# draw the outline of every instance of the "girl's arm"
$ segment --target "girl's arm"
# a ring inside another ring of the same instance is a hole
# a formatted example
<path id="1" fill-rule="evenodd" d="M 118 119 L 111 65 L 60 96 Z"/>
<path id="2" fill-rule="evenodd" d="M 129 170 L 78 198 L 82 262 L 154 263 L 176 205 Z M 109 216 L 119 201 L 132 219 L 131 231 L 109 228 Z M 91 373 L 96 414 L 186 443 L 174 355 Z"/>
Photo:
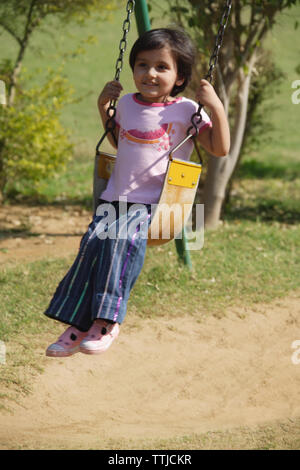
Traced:
<path id="1" fill-rule="evenodd" d="M 109 107 L 111 101 L 118 99 L 123 88 L 121 84 L 117 81 L 112 81 L 107 83 L 100 94 L 98 98 L 98 107 L 104 129 L 108 120 L 107 111 Z M 114 141 L 112 136 L 109 132 L 107 135 L 109 141 L 113 147 L 117 148 Z M 115 126 L 114 133 L 116 140 L 118 140 L 119 128 Z"/>
<path id="2" fill-rule="evenodd" d="M 205 80 L 201 80 L 199 89 L 196 96 L 197 100 L 198 101 L 209 109 L 211 114 L 212 127 L 204 130 L 198 137 L 199 141 L 204 148 L 211 154 L 218 157 L 226 156 L 229 152 L 230 148 L 230 132 L 228 123 L 224 108 L 222 103 L 211 84 Z"/>

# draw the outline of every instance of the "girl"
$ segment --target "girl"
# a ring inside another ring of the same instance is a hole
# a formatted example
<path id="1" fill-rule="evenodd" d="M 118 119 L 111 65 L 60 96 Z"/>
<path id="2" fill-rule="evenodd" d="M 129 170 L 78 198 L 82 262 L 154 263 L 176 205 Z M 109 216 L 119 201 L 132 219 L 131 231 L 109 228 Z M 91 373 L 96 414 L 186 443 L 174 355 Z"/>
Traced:
<path id="1" fill-rule="evenodd" d="M 158 203 L 170 150 L 185 137 L 192 115 L 198 107 L 196 102 L 176 95 L 182 92 L 190 81 L 194 59 L 194 48 L 189 38 L 181 31 L 163 28 L 149 31 L 137 39 L 130 53 L 130 62 L 137 93 L 124 95 L 117 105 L 115 134 L 118 144 L 117 160 L 106 189 L 102 192 L 100 203 L 86 234 L 82 238 L 78 255 L 73 265 L 59 285 L 45 315 L 70 325 L 57 341 L 49 346 L 46 352 L 47 356 L 62 357 L 71 355 L 79 351 L 88 354 L 97 354 L 106 350 L 117 337 L 126 312 L 129 295 L 143 265 L 147 241 L 146 237 L 137 236 L 148 231 L 151 213 L 151 204 Z M 223 106 L 210 83 L 201 79 L 195 98 L 210 110 L 210 118 L 203 110 L 198 138 L 203 147 L 214 156 L 225 156 L 229 150 L 230 140 L 229 129 Z M 123 87 L 117 80 L 106 84 L 98 99 L 98 106 L 104 127 L 107 119 L 107 110 L 111 101 L 119 98 Z M 189 139 L 181 148 L 179 158 L 189 158 L 194 145 Z M 121 237 L 124 226 L 133 223 L 137 229 Z M 145 210 L 138 214 L 130 209 L 134 203 L 143 204 Z M 109 207 L 113 208 L 116 219 L 105 222 Z M 129 202 L 125 211 L 120 201 L 125 199 Z M 115 236 L 105 236 L 113 227 Z M 109 140 L 114 146 L 114 139 L 110 135 Z"/>

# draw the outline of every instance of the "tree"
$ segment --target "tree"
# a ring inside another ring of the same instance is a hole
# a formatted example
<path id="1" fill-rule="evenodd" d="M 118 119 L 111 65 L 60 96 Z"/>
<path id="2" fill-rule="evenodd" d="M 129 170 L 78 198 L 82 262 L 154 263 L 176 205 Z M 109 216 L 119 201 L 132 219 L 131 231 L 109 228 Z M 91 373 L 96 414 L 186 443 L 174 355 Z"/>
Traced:
<path id="1" fill-rule="evenodd" d="M 25 53 L 29 45 L 30 40 L 33 33 L 37 28 L 41 26 L 46 17 L 50 16 L 54 16 L 58 18 L 63 22 L 69 21 L 75 18 L 83 20 L 88 17 L 91 13 L 102 12 L 109 4 L 109 0 L 1 0 L 0 7 L 0 29 L 4 30 L 14 38 L 18 45 L 18 50 L 15 61 L 11 69 L 11 73 L 9 77 L 9 83 L 7 83 L 8 91 L 8 106 L 12 105 L 15 99 L 16 87 L 20 74 Z"/>
<path id="2" fill-rule="evenodd" d="M 15 40 L 18 46 L 15 60 L 8 58 L 1 62 L 0 79 L 5 82 L 8 96 L 6 107 L 0 106 L 0 200 L 4 198 L 9 192 L 18 190 L 18 186 L 27 187 L 30 191 L 35 190 L 42 179 L 63 168 L 71 156 L 72 147 L 69 141 L 67 133 L 60 124 L 60 112 L 64 104 L 70 102 L 71 88 L 65 79 L 56 72 L 51 72 L 44 83 L 34 88 L 25 87 L 21 75 L 22 64 L 27 49 L 30 45 L 30 39 L 37 28 L 41 28 L 45 21 L 46 17 L 55 16 L 63 23 L 76 19 L 82 22 L 92 14 L 103 13 L 104 9 L 110 6 L 109 0 L 1 0 L 0 7 L 0 34 L 5 31 Z"/>
<path id="3" fill-rule="evenodd" d="M 230 18 L 223 40 L 223 45 L 219 54 L 219 61 L 216 71 L 216 80 L 215 87 L 223 103 L 231 125 L 231 147 L 227 158 L 220 158 L 209 156 L 207 172 L 204 189 L 205 223 L 207 227 L 214 228 L 218 226 L 226 193 L 226 188 L 238 161 L 243 142 L 247 119 L 248 104 L 252 75 L 259 57 L 259 50 L 268 33 L 274 25 L 279 14 L 284 10 L 296 4 L 300 0 L 234 0 Z M 200 2 L 196 0 L 169 0 L 169 7 L 177 22 L 188 29 L 198 45 L 199 49 L 206 58 L 205 64 L 201 61 L 200 72 L 202 76 L 207 68 L 207 58 L 214 47 L 215 37 L 226 0 L 204 0 Z"/>
<path id="4" fill-rule="evenodd" d="M 6 197 L 15 195 L 24 190 L 31 195 L 37 192 L 40 181 L 64 168 L 72 154 L 72 146 L 69 140 L 69 135 L 60 123 L 60 113 L 63 106 L 71 100 L 72 91 L 67 80 L 61 77 L 55 72 L 49 72 L 45 82 L 34 88 L 22 90 L 21 96 L 17 93 L 14 106 L 0 106 L 0 201 Z"/>

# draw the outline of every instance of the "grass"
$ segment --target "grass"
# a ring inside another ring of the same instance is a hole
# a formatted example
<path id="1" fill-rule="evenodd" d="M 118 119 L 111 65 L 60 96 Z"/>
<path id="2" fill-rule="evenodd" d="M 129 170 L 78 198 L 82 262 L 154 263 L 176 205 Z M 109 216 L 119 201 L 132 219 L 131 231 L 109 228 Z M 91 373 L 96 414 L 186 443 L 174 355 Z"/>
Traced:
<path id="1" fill-rule="evenodd" d="M 282 297 L 299 287 L 300 267 L 299 253 L 300 245 L 300 226 L 293 224 L 281 226 L 276 222 L 272 224 L 245 222 L 226 223 L 216 232 L 206 232 L 204 247 L 201 251 L 191 252 L 193 267 L 192 273 L 179 263 L 174 243 L 148 250 L 144 268 L 132 293 L 129 306 L 130 314 L 141 320 L 147 318 L 157 318 L 162 315 L 169 317 L 188 314 L 201 321 L 204 315 L 215 315 L 222 318 L 230 307 L 266 302 Z M 4 389 L 9 389 L 8 396 L 14 397 L 16 392 L 27 393 L 31 375 L 41 372 L 42 357 L 43 353 L 38 338 L 42 336 L 44 344 L 47 335 L 52 337 L 61 330 L 60 324 L 51 322 L 42 315 L 56 286 L 72 262 L 73 258 L 62 259 L 43 260 L 2 269 L 0 276 L 1 301 L 0 308 L 0 338 L 7 344 L 8 350 L 7 360 L 9 365 L 3 369 L 0 379 L 0 383 Z"/>
<path id="2" fill-rule="evenodd" d="M 268 144 L 263 148 L 263 152 L 259 152 L 260 159 L 262 158 L 264 162 L 285 164 L 291 161 L 299 161 L 299 138 L 298 125 L 300 113 L 300 105 L 292 104 L 291 95 L 296 90 L 291 88 L 294 80 L 299 79 L 299 72 L 295 71 L 300 64 L 300 48 L 299 41 L 295 41 L 296 36 L 300 33 L 294 28 L 295 20 L 299 21 L 300 15 L 300 5 L 286 11 L 278 17 L 278 22 L 274 29 L 269 35 L 265 45 L 274 58 L 275 62 L 282 70 L 285 74 L 285 78 L 279 88 L 279 92 L 273 98 L 270 104 L 274 110 L 268 114 L 267 118 L 269 122 L 275 126 L 275 132 L 270 137 Z"/>
<path id="3" fill-rule="evenodd" d="M 226 221 L 241 220 L 268 222 L 282 224 L 294 225 L 299 223 L 300 217 L 298 197 L 300 186 L 300 178 L 296 176 L 290 179 L 288 175 L 286 179 L 283 172 L 281 178 L 256 178 L 252 175 L 251 177 L 242 178 L 235 182 L 230 203 L 226 212 Z M 291 164 L 286 170 L 286 175 L 294 173 Z M 275 166 L 273 172 L 277 171 Z"/>
<path id="4" fill-rule="evenodd" d="M 122 449 L 126 450 L 131 449 L 144 450 L 148 449 L 173 450 L 271 450 L 298 450 L 300 446 L 300 419 L 295 419 L 252 427 L 242 427 L 224 431 L 214 431 L 198 434 L 180 436 L 176 438 L 145 441 L 133 441 L 127 440 L 117 441 L 111 440 L 104 444 L 101 441 L 98 448 L 104 449 Z"/>
<path id="5" fill-rule="evenodd" d="M 58 325 L 51 325 L 41 314 L 46 305 L 50 290 L 54 290 L 55 274 L 54 270 L 62 273 L 63 263 L 58 261 L 52 271 L 48 269 L 50 263 L 46 260 L 39 263 L 31 263 L 27 265 L 20 265 L 13 269 L 2 269 L 0 276 L 0 289 L 1 293 L 0 302 L 1 317 L 0 322 L 0 339 L 6 343 L 6 365 L 1 368 L 0 384 L 3 391 L 2 398 L 17 400 L 19 396 L 28 393 L 31 389 L 32 377 L 43 371 L 43 356 L 37 353 L 40 335 L 45 338 L 51 329 L 54 334 L 59 331 Z M 41 272 L 46 274 L 41 276 Z M 61 265 L 61 271 L 58 270 Z"/>
<path id="6" fill-rule="evenodd" d="M 293 105 L 291 101 L 291 82 L 296 79 L 295 67 L 299 62 L 299 45 L 292 27 L 294 19 L 300 12 L 299 6 L 280 17 L 280 21 L 268 41 L 277 62 L 286 72 L 286 78 L 276 99 L 276 107 L 270 117 L 276 129 L 266 146 L 246 157 L 241 165 L 234 184 L 232 196 L 223 224 L 218 231 L 206 231 L 203 250 L 192 252 L 193 271 L 189 272 L 178 261 L 174 244 L 148 250 L 144 268 L 130 298 L 130 310 L 137 319 L 152 318 L 163 314 L 169 317 L 186 314 L 215 315 L 221 317 L 233 306 L 268 302 L 299 288 L 300 268 L 299 264 L 300 230 L 299 192 L 300 186 L 298 129 L 300 105 Z M 98 43 L 86 46 L 86 54 L 66 59 L 65 72 L 76 91 L 76 96 L 85 96 L 81 102 L 67 107 L 62 116 L 63 123 L 72 130 L 76 147 L 74 158 L 65 173 L 43 183 L 37 202 L 59 204 L 65 201 L 79 203 L 91 208 L 91 195 L 94 147 L 101 131 L 95 104 L 99 92 L 104 82 L 112 78 L 123 12 L 119 11 L 104 23 L 92 20 L 84 27 L 70 26 L 51 35 L 36 34 L 32 48 L 24 63 L 29 71 L 48 66 L 58 67 L 62 53 L 76 49 L 90 33 L 97 36 Z M 58 282 L 72 262 L 70 258 L 38 261 L 14 267 L 2 267 L 0 274 L 0 337 L 7 345 L 7 365 L 1 369 L 0 383 L 1 391 L 0 397 L 16 401 L 20 394 L 29 393 L 32 377 L 44 370 L 43 353 L 39 338 L 53 337 L 61 329 L 58 323 L 51 322 L 42 315 Z M 178 449 L 225 448 L 299 448 L 299 420 L 292 423 L 274 423 L 269 426 L 181 437 L 164 441 L 108 443 L 109 448 L 168 448 Z M 127 64 L 121 77 L 127 92 L 132 90 L 130 72 Z M 13 54 L 15 45 L 2 35 L 7 45 L 5 53 Z M 128 47 L 137 33 L 134 26 Z"/>
<path id="7" fill-rule="evenodd" d="M 226 223 L 217 231 L 206 231 L 204 247 L 201 251 L 191 251 L 193 269 L 192 273 L 179 263 L 174 243 L 155 248 L 148 248 L 144 267 L 131 296 L 130 309 L 138 315 L 151 318 L 162 311 L 169 315 L 178 315 L 199 310 L 217 314 L 240 302 L 249 305 L 260 302 L 268 302 L 275 297 L 281 297 L 298 288 L 298 282 L 300 275 L 300 260 L 298 256 L 300 245 L 300 225 L 280 225 L 276 222 L 270 224 L 246 222 Z M 74 259 L 70 258 L 42 260 L 2 269 L 0 275 L 1 299 L 0 309 L 1 313 L 0 338 L 8 342 L 17 332 L 27 334 L 43 332 L 48 324 L 40 314 L 46 308 L 49 297 Z M 144 301 L 151 297 L 151 303 Z M 176 312 L 172 309 L 176 304 Z"/>
<path id="8" fill-rule="evenodd" d="M 155 311 L 159 316 L 162 311 L 172 315 L 172 310 L 176 304 L 176 312 L 187 313 L 197 312 L 202 310 L 219 315 L 231 306 L 238 303 L 247 304 L 269 301 L 276 296 L 286 295 L 288 291 L 297 288 L 300 271 L 296 254 L 299 249 L 299 228 L 291 227 L 279 231 L 276 225 L 270 226 L 245 222 L 236 224 L 226 224 L 217 232 L 206 232 L 204 247 L 202 251 L 191 252 L 194 271 L 191 275 L 182 265 L 178 265 L 177 255 L 173 244 L 159 249 L 159 262 L 154 252 L 149 250 L 144 270 L 138 283 L 133 293 L 133 303 L 137 305 L 137 311 L 140 315 L 145 314 L 152 315 Z M 151 305 L 145 306 L 145 297 L 151 297 Z M 172 297 L 171 307 L 168 305 Z"/>

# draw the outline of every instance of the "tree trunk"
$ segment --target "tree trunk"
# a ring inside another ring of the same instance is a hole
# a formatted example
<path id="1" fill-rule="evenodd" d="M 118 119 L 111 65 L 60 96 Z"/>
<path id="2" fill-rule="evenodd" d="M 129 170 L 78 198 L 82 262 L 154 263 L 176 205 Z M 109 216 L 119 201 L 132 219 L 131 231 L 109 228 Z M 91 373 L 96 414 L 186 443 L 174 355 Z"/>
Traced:
<path id="1" fill-rule="evenodd" d="M 11 76 L 10 80 L 10 84 L 8 100 L 8 106 L 12 106 L 14 102 L 15 98 L 17 81 L 21 71 L 22 66 L 22 62 L 26 47 L 26 45 L 22 44 L 13 70 Z"/>
<path id="2" fill-rule="evenodd" d="M 0 140 L 0 204 L 3 202 L 4 198 L 4 190 L 6 183 L 6 178 L 4 168 L 4 161 L 2 156 L 2 152 L 4 147 L 4 140 Z"/>
<path id="3" fill-rule="evenodd" d="M 26 49 L 28 45 L 30 35 L 31 35 L 34 29 L 39 23 L 40 19 L 38 18 L 33 21 L 33 14 L 36 2 L 36 0 L 32 0 L 28 10 L 25 28 L 23 38 L 21 39 L 14 36 L 17 40 L 20 46 L 17 58 L 13 69 L 11 74 L 9 87 L 10 85 L 8 100 L 8 106 L 12 106 L 14 102 L 17 82 L 21 71 L 22 65 L 23 60 Z"/>
<path id="4" fill-rule="evenodd" d="M 237 162 L 243 140 L 246 122 L 249 90 L 252 72 L 256 57 L 255 51 L 248 62 L 248 73 L 245 74 L 244 69 L 240 68 L 238 76 L 238 89 L 236 93 L 236 106 L 234 126 L 231 136 L 231 146 L 229 154 L 225 157 L 219 157 L 209 156 L 208 163 L 208 168 L 204 188 L 205 225 L 208 228 L 214 229 L 218 227 L 220 219 L 222 207 L 226 192 L 226 188 Z"/>

